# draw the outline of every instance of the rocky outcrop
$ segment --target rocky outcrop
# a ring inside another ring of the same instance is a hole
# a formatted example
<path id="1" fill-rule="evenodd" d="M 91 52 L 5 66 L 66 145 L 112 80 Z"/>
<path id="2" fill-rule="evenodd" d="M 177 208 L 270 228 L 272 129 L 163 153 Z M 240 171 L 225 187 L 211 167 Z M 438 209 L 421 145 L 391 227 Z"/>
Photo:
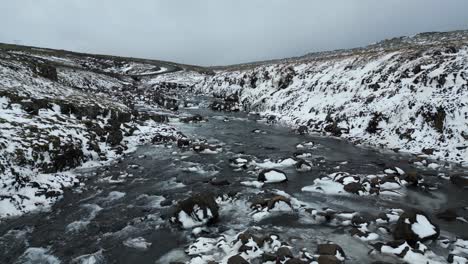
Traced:
<path id="1" fill-rule="evenodd" d="M 196 85 L 195 89 L 203 93 L 224 97 L 231 94 L 236 94 L 243 109 L 276 116 L 293 126 L 302 128 L 300 132 L 308 130 L 327 134 L 390 149 L 399 149 L 414 153 L 430 148 L 434 150 L 430 155 L 435 158 L 461 163 L 468 163 L 468 148 L 466 148 L 466 123 L 468 123 L 468 91 L 468 66 L 467 31 L 450 33 L 431 33 L 432 38 L 423 34 L 408 38 L 401 45 L 400 40 L 387 41 L 361 49 L 313 54 L 303 57 L 246 67 L 242 70 L 230 69 L 226 71 L 219 71 L 213 76 Z M 215 108 L 220 109 L 222 104 L 217 104 Z M 394 47 L 393 41 L 400 43 Z"/>

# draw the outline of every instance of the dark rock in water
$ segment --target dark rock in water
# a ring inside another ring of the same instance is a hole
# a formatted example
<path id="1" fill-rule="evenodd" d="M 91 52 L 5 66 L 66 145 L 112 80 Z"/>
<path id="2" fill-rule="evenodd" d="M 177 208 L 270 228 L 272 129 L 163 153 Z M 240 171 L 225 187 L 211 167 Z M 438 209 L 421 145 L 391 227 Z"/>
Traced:
<path id="1" fill-rule="evenodd" d="M 453 254 L 449 254 L 447 259 L 448 263 L 452 263 L 456 264 L 461 263 L 468 263 L 468 258 L 460 256 L 458 256 Z"/>
<path id="2" fill-rule="evenodd" d="M 412 171 L 407 173 L 405 179 L 409 184 L 413 186 L 417 186 L 419 182 L 419 181 L 422 177 L 417 174 L 416 172 Z"/>
<path id="3" fill-rule="evenodd" d="M 270 253 L 263 253 L 262 256 L 262 262 L 267 262 L 271 261 L 272 262 L 276 262 L 277 258 L 278 257 L 274 254 Z"/>
<path id="4" fill-rule="evenodd" d="M 288 247 L 281 247 L 277 249 L 276 255 L 280 261 L 283 261 L 287 259 L 288 258 L 292 258 L 294 257 L 291 251 Z"/>
<path id="5" fill-rule="evenodd" d="M 191 217 L 193 221 L 198 222 L 202 224 L 211 224 L 215 223 L 218 219 L 219 215 L 219 208 L 216 202 L 212 193 L 204 193 L 202 194 L 196 194 L 189 198 L 180 202 L 177 204 L 173 219 L 173 222 L 180 224 L 184 227 L 183 219 L 181 219 L 181 212 L 185 212 L 185 217 Z"/>
<path id="6" fill-rule="evenodd" d="M 249 262 L 244 259 L 244 258 L 239 255 L 235 255 L 235 256 L 230 257 L 227 262 L 229 264 L 249 264 Z"/>
<path id="7" fill-rule="evenodd" d="M 272 115 L 268 115 L 266 119 L 267 119 L 267 123 L 272 124 L 277 123 L 277 121 L 278 121 L 276 116 Z"/>
<path id="8" fill-rule="evenodd" d="M 256 197 L 252 202 L 251 208 L 256 208 L 261 209 L 266 208 L 269 210 L 273 209 L 276 205 L 277 203 L 282 202 L 286 203 L 288 205 L 292 208 L 291 202 L 289 198 L 280 195 L 276 195 L 272 197 Z"/>
<path id="9" fill-rule="evenodd" d="M 227 102 L 232 102 L 236 103 L 239 102 L 239 96 L 236 94 L 230 94 L 232 95 L 228 95 L 224 100 Z"/>
<path id="10" fill-rule="evenodd" d="M 422 149 L 422 153 L 423 153 L 427 155 L 433 155 L 434 153 L 434 149 L 432 148 L 424 148 Z"/>
<path id="11" fill-rule="evenodd" d="M 442 219 L 446 221 L 455 221 L 459 216 L 456 211 L 455 209 L 448 209 L 442 212 L 437 213 L 436 216 L 437 218 Z"/>
<path id="12" fill-rule="evenodd" d="M 154 99 L 157 104 L 165 108 L 170 110 L 177 111 L 178 109 L 178 103 L 177 99 L 171 98 L 169 98 L 162 94 L 158 93 L 157 92 L 154 96 Z"/>
<path id="13" fill-rule="evenodd" d="M 341 128 L 339 128 L 336 121 L 333 121 L 333 122 L 329 124 L 324 127 L 324 131 L 332 134 L 333 136 L 340 137 L 342 134 Z"/>
<path id="14" fill-rule="evenodd" d="M 308 262 L 302 260 L 297 258 L 292 258 L 288 260 L 284 263 L 287 264 L 307 264 Z"/>
<path id="15" fill-rule="evenodd" d="M 304 126 L 300 126 L 296 131 L 298 134 L 303 135 L 308 134 L 309 130 L 308 132 L 308 127 L 303 125 Z"/>
<path id="16" fill-rule="evenodd" d="M 379 242 L 371 245 L 377 250 L 381 252 L 383 246 L 389 247 L 396 250 L 393 252 L 393 254 L 403 259 L 406 254 L 411 248 L 407 245 L 405 247 L 401 248 L 403 245 L 407 244 L 405 240 L 396 240 L 394 241 L 390 241 L 386 243 Z"/>
<path id="17" fill-rule="evenodd" d="M 296 166 L 296 170 L 298 171 L 302 171 L 302 172 L 306 171 L 310 171 L 312 169 L 312 165 L 308 162 L 304 160 L 302 160 L 302 159 L 298 161 L 295 166 Z"/>
<path id="18" fill-rule="evenodd" d="M 468 176 L 460 175 L 452 175 L 450 179 L 452 183 L 460 187 L 468 187 Z"/>
<path id="19" fill-rule="evenodd" d="M 247 244 L 250 240 L 253 240 L 259 247 L 263 246 L 264 242 L 264 239 L 263 239 L 248 232 L 244 232 L 244 233 L 238 235 L 237 239 L 239 242 L 240 240 L 243 245 Z"/>
<path id="20" fill-rule="evenodd" d="M 317 258 L 317 262 L 320 264 L 339 264 L 344 263 L 336 257 L 331 255 L 321 255 Z"/>
<path id="21" fill-rule="evenodd" d="M 333 244 L 329 243 L 331 244 L 319 244 L 317 248 L 317 253 L 321 255 L 337 256 L 338 255 L 342 257 L 342 258 L 346 258 L 346 256 L 343 250 L 339 245 Z"/>
<path id="22" fill-rule="evenodd" d="M 237 94 L 233 94 L 224 98 L 224 101 L 216 101 L 211 104 L 210 103 L 210 108 L 215 111 L 237 112 L 240 111 L 239 98 Z"/>
<path id="23" fill-rule="evenodd" d="M 440 231 L 439 227 L 431 221 L 427 215 L 421 211 L 417 210 L 408 210 L 403 213 L 398 220 L 396 224 L 395 228 L 393 232 L 393 236 L 395 240 L 403 240 L 407 241 L 410 245 L 414 246 L 419 241 L 424 242 L 424 241 L 437 239 L 439 237 Z"/>
<path id="24" fill-rule="evenodd" d="M 154 144 L 161 143 L 165 143 L 172 142 L 178 140 L 175 138 L 176 137 L 171 135 L 169 136 L 158 133 L 153 137 L 152 142 Z"/>
<path id="25" fill-rule="evenodd" d="M 185 148 L 190 146 L 191 142 L 191 140 L 187 138 L 179 138 L 177 141 L 177 146 L 180 148 Z"/>
<path id="26" fill-rule="evenodd" d="M 360 191 L 364 191 L 364 189 L 361 183 L 356 182 L 352 182 L 345 185 L 344 186 L 344 190 L 347 192 L 360 195 L 359 194 Z"/>
<path id="27" fill-rule="evenodd" d="M 278 183 L 285 182 L 288 180 L 286 175 L 283 171 L 276 169 L 266 169 L 261 171 L 258 177 L 258 181 L 270 183 Z"/>
<path id="28" fill-rule="evenodd" d="M 219 179 L 219 180 L 215 178 L 213 178 L 210 182 L 211 185 L 216 186 L 225 186 L 230 185 L 230 182 L 228 180 L 224 179 Z"/>
<path id="29" fill-rule="evenodd" d="M 200 122 L 204 120 L 202 116 L 200 115 L 193 115 L 195 116 L 186 117 L 181 119 L 182 122 L 187 123 L 195 123 Z"/>
<path id="30" fill-rule="evenodd" d="M 195 143 L 197 144 L 193 144 L 192 148 L 194 151 L 200 153 L 198 152 L 202 152 L 208 148 L 209 148 L 209 146 L 205 144 L 201 143 Z"/>
<path id="31" fill-rule="evenodd" d="M 152 120 L 158 123 L 165 123 L 169 122 L 169 117 L 166 115 L 157 114 L 151 113 L 142 113 L 144 114 L 139 114 L 138 119 L 142 121 Z"/>

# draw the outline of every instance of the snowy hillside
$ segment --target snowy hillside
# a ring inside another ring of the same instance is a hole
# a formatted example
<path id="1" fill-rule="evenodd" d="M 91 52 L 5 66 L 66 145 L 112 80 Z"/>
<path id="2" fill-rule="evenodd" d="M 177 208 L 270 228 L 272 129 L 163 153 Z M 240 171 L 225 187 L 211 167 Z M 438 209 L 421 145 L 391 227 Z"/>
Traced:
<path id="1" fill-rule="evenodd" d="M 243 65 L 225 68 L 212 77 L 208 77 L 196 87 L 197 91 L 223 97 L 237 93 L 244 109 L 278 117 L 283 121 L 295 127 L 306 126 L 309 131 L 323 132 L 348 139 L 355 142 L 418 154 L 422 153 L 438 159 L 468 165 L 468 31 L 459 31 L 448 33 L 425 33 L 410 37 L 392 39 L 363 48 L 346 51 L 328 52 L 307 55 L 300 58 L 283 60 L 261 65 Z"/>
<path id="2" fill-rule="evenodd" d="M 125 62 L 113 60 L 51 53 L 47 54 L 42 50 L 25 49 L 21 51 L 5 48 L 0 50 L 0 213 L 0 217 L 19 214 L 47 206 L 61 195 L 64 188 L 79 184 L 78 178 L 68 170 L 79 166 L 106 163 L 133 149 L 136 144 L 147 142 L 158 132 L 171 134 L 176 133 L 172 127 L 154 122 L 166 120 L 155 115 L 138 113 L 134 107 L 134 103 L 149 96 L 138 90 L 135 84 L 135 74 L 143 76 L 163 72 L 174 67 L 135 62 Z M 150 108 L 160 109 L 152 100 L 144 100 Z"/>

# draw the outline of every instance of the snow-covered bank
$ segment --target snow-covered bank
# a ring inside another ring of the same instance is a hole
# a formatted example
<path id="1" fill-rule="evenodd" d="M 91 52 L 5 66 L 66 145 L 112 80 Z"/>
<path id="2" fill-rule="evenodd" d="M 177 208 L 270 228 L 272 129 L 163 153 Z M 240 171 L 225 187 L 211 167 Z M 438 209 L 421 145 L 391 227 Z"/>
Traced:
<path id="1" fill-rule="evenodd" d="M 217 71 L 215 76 L 206 78 L 194 87 L 196 91 L 225 98 L 230 95 L 237 94 L 244 109 L 278 117 L 292 126 L 307 126 L 309 131 L 325 132 L 335 136 L 340 136 L 349 140 L 412 153 L 423 153 L 437 159 L 468 165 L 468 32 L 463 32 L 450 33 L 422 34 L 409 38 L 386 41 L 362 49 L 314 54 L 297 59 L 289 59 L 272 64 L 268 64 Z"/>
<path id="2" fill-rule="evenodd" d="M 108 59 L 70 56 L 56 57 L 61 54 L 37 55 L 32 50 L 19 52 L 0 49 L 0 218 L 19 215 L 28 212 L 49 207 L 52 203 L 61 197 L 65 188 L 72 188 L 81 185 L 76 175 L 71 170 L 78 167 L 104 165 L 135 149 L 138 144 L 149 143 L 155 135 L 177 136 L 175 129 L 169 125 L 158 123 L 168 120 L 163 114 L 141 113 L 132 105 L 141 101 L 150 109 L 155 109 L 163 112 L 152 99 L 159 91 L 148 93 L 138 89 L 142 82 L 135 83 L 135 79 L 128 75 L 129 69 L 112 68 L 112 74 L 103 73 L 112 65 L 125 65 Z M 166 68 L 150 64 L 128 63 L 136 68 L 166 70 Z M 154 74 L 139 69 L 138 74 Z M 159 102 L 164 103 L 162 96 Z"/>

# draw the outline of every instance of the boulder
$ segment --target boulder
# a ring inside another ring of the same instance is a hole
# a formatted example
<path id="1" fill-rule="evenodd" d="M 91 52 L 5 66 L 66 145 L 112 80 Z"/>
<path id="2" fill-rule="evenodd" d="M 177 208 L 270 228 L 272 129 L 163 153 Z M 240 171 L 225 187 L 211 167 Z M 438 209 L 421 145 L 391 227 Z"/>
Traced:
<path id="1" fill-rule="evenodd" d="M 187 199 L 182 201 L 177 204 L 174 215 L 171 221 L 180 225 L 184 228 L 189 228 L 206 224 L 211 224 L 215 223 L 218 219 L 219 215 L 219 208 L 216 202 L 212 193 L 205 193 L 201 194 L 196 194 Z"/>
<path id="2" fill-rule="evenodd" d="M 281 261 L 283 261 L 289 258 L 289 259 L 294 258 L 294 257 L 291 251 L 288 247 L 281 247 L 277 249 L 276 254 L 277 258 Z"/>
<path id="3" fill-rule="evenodd" d="M 309 130 L 308 132 L 308 127 L 303 125 L 301 126 L 299 126 L 296 131 L 296 133 L 301 134 L 299 135 L 303 135 L 308 134 Z"/>
<path id="4" fill-rule="evenodd" d="M 303 161 L 302 159 L 298 161 L 295 166 L 296 166 L 296 170 L 302 172 L 310 171 L 312 169 L 312 165 L 308 162 L 304 160 Z"/>
<path id="5" fill-rule="evenodd" d="M 185 123 L 195 123 L 200 122 L 204 120 L 202 116 L 197 114 L 197 115 L 192 116 L 183 118 L 180 120 Z"/>
<path id="6" fill-rule="evenodd" d="M 236 255 L 231 257 L 227 260 L 227 264 L 249 264 L 249 262 L 239 255 Z"/>
<path id="7" fill-rule="evenodd" d="M 396 224 L 395 228 L 393 232 L 393 236 L 395 240 L 405 240 L 412 246 L 416 245 L 418 241 L 424 242 L 424 241 L 437 239 L 439 237 L 440 231 L 439 227 L 431 221 L 427 215 L 421 211 L 417 210 L 408 210 L 403 213 L 398 220 Z"/>
<path id="8" fill-rule="evenodd" d="M 286 175 L 283 171 L 276 169 L 264 169 L 266 170 L 262 170 L 258 176 L 258 181 L 268 183 L 280 183 L 285 182 L 288 180 Z"/>
<path id="9" fill-rule="evenodd" d="M 352 182 L 345 185 L 344 186 L 344 190 L 347 192 L 359 195 L 360 193 L 358 192 L 363 192 L 364 190 L 364 189 L 361 183 L 356 182 Z"/>
<path id="10" fill-rule="evenodd" d="M 336 257 L 335 256 L 327 255 L 320 255 L 317 259 L 318 264 L 339 264 L 344 263 Z"/>
<path id="11" fill-rule="evenodd" d="M 460 175 L 452 175 L 450 178 L 451 182 L 456 185 L 460 187 L 464 188 L 468 187 L 468 176 Z"/>
<path id="12" fill-rule="evenodd" d="M 343 260 L 347 257 L 346 256 L 342 248 L 338 245 L 331 243 L 327 244 L 319 244 L 317 248 L 317 252 L 319 255 L 323 255 L 334 256 L 339 260 Z"/>

